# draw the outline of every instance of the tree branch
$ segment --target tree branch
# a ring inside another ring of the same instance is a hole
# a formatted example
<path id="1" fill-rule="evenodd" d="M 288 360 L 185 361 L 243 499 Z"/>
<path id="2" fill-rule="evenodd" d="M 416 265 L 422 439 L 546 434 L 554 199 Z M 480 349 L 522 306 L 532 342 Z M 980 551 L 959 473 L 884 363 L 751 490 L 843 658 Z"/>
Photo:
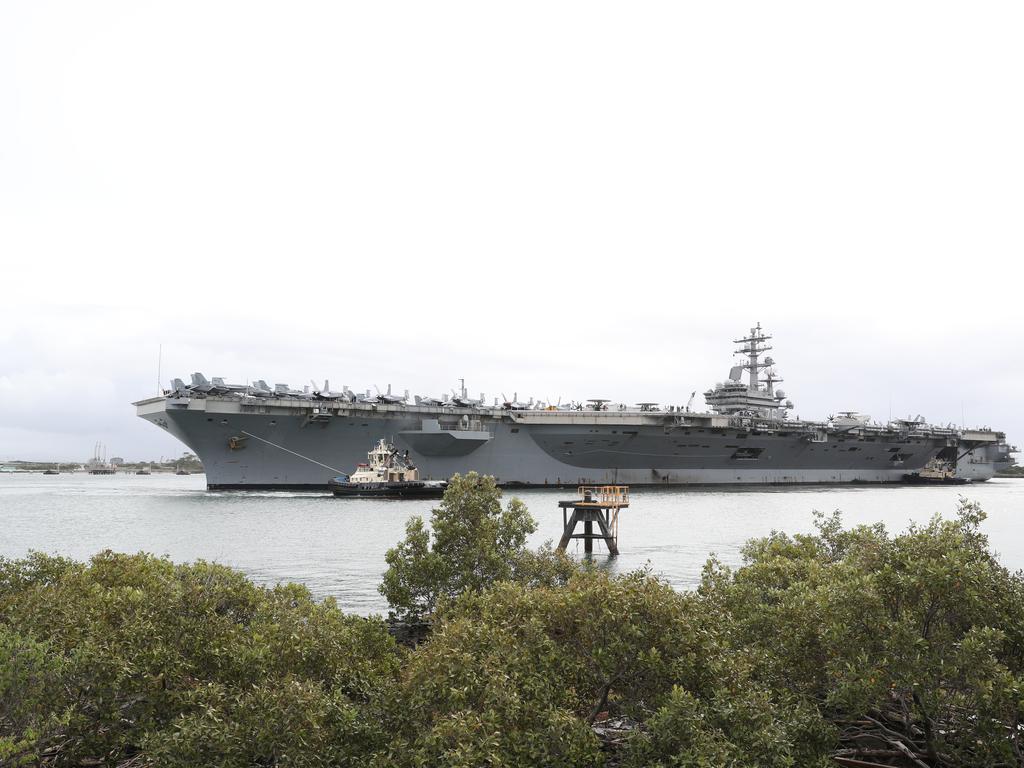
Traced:
<path id="1" fill-rule="evenodd" d="M 617 682 L 619 676 L 617 675 L 607 681 L 602 688 L 601 696 L 595 707 L 592 711 L 588 719 L 588 724 L 593 725 L 599 713 L 604 710 L 607 704 L 607 700 L 611 689 L 614 683 Z"/>

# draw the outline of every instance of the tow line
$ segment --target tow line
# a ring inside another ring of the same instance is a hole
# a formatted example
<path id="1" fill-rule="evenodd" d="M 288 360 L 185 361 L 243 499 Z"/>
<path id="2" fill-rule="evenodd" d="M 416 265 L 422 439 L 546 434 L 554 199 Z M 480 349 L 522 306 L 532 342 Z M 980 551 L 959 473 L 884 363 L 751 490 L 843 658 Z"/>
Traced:
<path id="1" fill-rule="evenodd" d="M 260 441 L 285 452 L 312 463 L 330 470 L 339 474 L 345 474 L 343 470 L 338 469 L 325 464 L 286 448 L 282 446 L 243 430 L 240 433 Z"/>

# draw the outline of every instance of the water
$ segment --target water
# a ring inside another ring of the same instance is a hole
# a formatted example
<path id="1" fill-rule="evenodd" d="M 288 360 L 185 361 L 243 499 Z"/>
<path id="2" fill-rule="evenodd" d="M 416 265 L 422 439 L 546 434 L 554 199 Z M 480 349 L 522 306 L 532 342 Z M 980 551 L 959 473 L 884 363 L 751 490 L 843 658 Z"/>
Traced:
<path id="1" fill-rule="evenodd" d="M 22 557 L 31 549 L 85 559 L 105 549 L 166 555 L 178 562 L 205 559 L 236 567 L 261 584 L 295 581 L 305 584 L 317 597 L 334 596 L 344 610 L 365 615 L 387 611 L 377 591 L 386 550 L 402 538 L 406 521 L 414 514 L 427 517 L 435 501 L 398 501 L 337 499 L 327 494 L 279 492 L 206 492 L 203 475 L 95 476 L 80 474 L 4 474 L 0 476 L 0 556 Z M 747 539 L 777 530 L 801 532 L 813 530 L 812 510 L 842 510 L 846 524 L 883 522 L 893 531 L 903 530 L 910 521 L 925 522 L 935 513 L 952 516 L 960 494 L 981 502 L 989 516 L 983 527 L 1004 565 L 1014 570 L 1024 568 L 1024 479 L 995 479 L 981 485 L 950 487 L 880 487 L 864 486 L 751 489 L 633 489 L 630 507 L 620 515 L 620 556 L 607 566 L 618 573 L 648 565 L 679 589 L 692 588 L 698 581 L 703 563 L 712 552 L 729 565 L 740 564 L 740 548 Z M 525 501 L 540 526 L 533 538 L 535 544 L 560 537 L 562 523 L 557 501 L 575 495 L 567 490 L 523 490 L 514 493 Z"/>

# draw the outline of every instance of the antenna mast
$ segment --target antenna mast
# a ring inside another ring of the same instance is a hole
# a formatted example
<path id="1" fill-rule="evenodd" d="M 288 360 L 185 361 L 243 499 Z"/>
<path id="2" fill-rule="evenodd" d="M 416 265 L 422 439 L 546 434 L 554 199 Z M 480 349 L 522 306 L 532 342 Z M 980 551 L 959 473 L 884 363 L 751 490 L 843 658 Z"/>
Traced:
<path id="1" fill-rule="evenodd" d="M 744 344 L 742 348 L 734 351 L 735 355 L 743 354 L 747 355 L 747 362 L 739 366 L 749 372 L 749 390 L 758 390 L 759 376 L 759 370 L 770 367 L 771 363 L 767 361 L 761 362 L 759 358 L 761 354 L 773 348 L 765 343 L 773 337 L 765 335 L 758 321 L 756 326 L 750 329 L 749 337 L 733 341 L 737 344 Z"/>

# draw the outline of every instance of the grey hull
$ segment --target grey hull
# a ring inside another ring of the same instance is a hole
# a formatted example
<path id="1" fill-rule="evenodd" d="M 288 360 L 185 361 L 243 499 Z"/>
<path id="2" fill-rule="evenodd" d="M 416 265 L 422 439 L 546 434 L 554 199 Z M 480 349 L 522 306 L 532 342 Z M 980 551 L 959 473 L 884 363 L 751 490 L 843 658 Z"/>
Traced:
<path id="1" fill-rule="evenodd" d="M 270 488 L 323 489 L 334 474 L 350 472 L 377 440 L 385 436 L 412 456 L 424 479 L 446 479 L 454 474 L 474 471 L 495 476 L 502 485 L 573 485 L 585 483 L 624 483 L 634 485 L 897 483 L 942 453 L 964 454 L 960 463 L 975 481 L 993 476 L 999 452 L 985 441 L 969 446 L 950 432 L 905 434 L 886 430 L 826 433 L 819 425 L 807 424 L 764 430 L 739 426 L 724 418 L 708 415 L 531 413 L 394 406 L 328 406 L 302 402 L 250 402 L 237 398 L 156 398 L 136 404 L 140 416 L 173 434 L 202 459 L 209 488 Z M 449 421 L 447 429 L 438 427 L 437 419 Z"/>

